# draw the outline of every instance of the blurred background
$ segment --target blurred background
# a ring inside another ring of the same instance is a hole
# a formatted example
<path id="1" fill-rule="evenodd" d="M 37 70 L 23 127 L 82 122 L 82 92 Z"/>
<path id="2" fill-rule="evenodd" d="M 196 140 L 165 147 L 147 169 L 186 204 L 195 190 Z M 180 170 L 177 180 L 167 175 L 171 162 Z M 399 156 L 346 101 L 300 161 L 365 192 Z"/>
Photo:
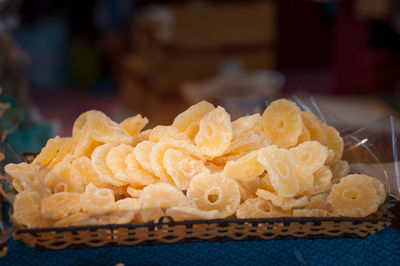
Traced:
<path id="1" fill-rule="evenodd" d="M 90 109 L 99 109 L 118 121 L 129 115 L 140 113 L 150 119 L 150 126 L 171 123 L 176 115 L 192 104 L 204 99 L 223 106 L 232 114 L 232 118 L 254 112 L 267 102 L 280 97 L 296 97 L 316 100 L 325 113 L 333 114 L 330 122 L 337 125 L 341 123 L 361 126 L 388 113 L 395 113 L 400 106 L 400 1 L 396 0 L 230 0 L 145 0 L 89 0 L 85 1 L 65 0 L 0 0 L 0 86 L 2 90 L 0 109 L 0 126 L 2 137 L 11 143 L 20 151 L 38 150 L 51 135 L 70 136 L 73 123 L 79 114 Z"/>

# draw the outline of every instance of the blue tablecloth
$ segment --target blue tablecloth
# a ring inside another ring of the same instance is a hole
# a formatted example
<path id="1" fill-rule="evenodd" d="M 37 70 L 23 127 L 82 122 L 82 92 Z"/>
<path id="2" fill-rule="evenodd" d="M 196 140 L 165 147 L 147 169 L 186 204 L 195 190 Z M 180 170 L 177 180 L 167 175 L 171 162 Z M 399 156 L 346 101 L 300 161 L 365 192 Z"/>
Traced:
<path id="1" fill-rule="evenodd" d="M 400 233 L 391 227 L 363 239 L 330 239 L 312 240 L 308 239 L 290 240 L 254 241 L 238 242 L 202 242 L 186 244 L 122 247 L 113 247 L 90 249 L 51 251 L 38 251 L 18 241 L 11 240 L 8 254 L 0 260 L 0 265 L 114 265 L 121 262 L 127 265 L 174 265 L 178 264 L 195 265 L 220 265 L 227 264 L 242 265 L 246 264 L 275 265 L 400 265 Z"/>

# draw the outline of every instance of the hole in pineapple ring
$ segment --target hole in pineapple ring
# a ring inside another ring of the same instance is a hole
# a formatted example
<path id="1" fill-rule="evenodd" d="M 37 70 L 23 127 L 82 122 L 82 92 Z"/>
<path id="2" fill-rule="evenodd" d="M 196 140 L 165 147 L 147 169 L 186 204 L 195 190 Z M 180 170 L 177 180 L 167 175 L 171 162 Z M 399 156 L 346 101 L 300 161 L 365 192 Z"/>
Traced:
<path id="1" fill-rule="evenodd" d="M 282 130 L 285 126 L 285 124 L 284 120 L 279 120 L 276 125 L 276 127 L 278 130 Z"/>
<path id="2" fill-rule="evenodd" d="M 220 200 L 221 190 L 219 187 L 214 187 L 212 188 L 211 188 L 205 193 L 207 201 L 211 204 L 215 204 Z"/>
<path id="3" fill-rule="evenodd" d="M 195 163 L 195 161 L 193 160 L 183 160 L 179 162 L 180 168 L 185 175 L 188 176 L 192 176 L 196 174 Z"/>
<path id="4" fill-rule="evenodd" d="M 206 131 L 205 130 L 205 135 L 208 137 L 212 137 L 214 134 L 214 130 L 212 126 L 211 125 L 207 125 L 205 129 Z"/>
<path id="5" fill-rule="evenodd" d="M 289 170 L 288 165 L 284 162 L 280 160 L 278 160 L 275 162 L 277 173 L 278 171 L 279 176 L 284 178 L 288 178 L 290 170 L 289 172 Z"/>
<path id="6" fill-rule="evenodd" d="M 355 200 L 359 198 L 360 194 L 358 189 L 354 188 L 349 188 L 345 189 L 342 193 L 343 198 L 346 199 Z"/>
<path id="7" fill-rule="evenodd" d="M 63 192 L 67 191 L 66 190 L 66 184 L 60 183 L 56 185 L 54 189 L 54 193 Z"/>

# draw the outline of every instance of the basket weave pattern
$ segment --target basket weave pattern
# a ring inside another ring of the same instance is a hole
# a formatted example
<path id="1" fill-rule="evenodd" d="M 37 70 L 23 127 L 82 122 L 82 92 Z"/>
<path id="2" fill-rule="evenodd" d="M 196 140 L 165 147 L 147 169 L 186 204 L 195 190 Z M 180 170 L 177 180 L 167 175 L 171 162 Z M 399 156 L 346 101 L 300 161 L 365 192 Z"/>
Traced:
<path id="1" fill-rule="evenodd" d="M 381 230 L 391 225 L 391 217 L 371 218 L 288 218 L 252 219 L 241 219 L 175 222 L 169 217 L 162 217 L 158 223 L 151 223 L 99 226 L 86 226 L 63 228 L 23 229 L 16 229 L 13 236 L 17 240 L 21 240 L 30 246 L 43 250 L 57 250 L 67 248 L 114 246 L 126 246 L 186 242 L 192 242 L 204 240 L 224 241 L 233 240 L 258 240 L 304 238 L 364 237 Z"/>

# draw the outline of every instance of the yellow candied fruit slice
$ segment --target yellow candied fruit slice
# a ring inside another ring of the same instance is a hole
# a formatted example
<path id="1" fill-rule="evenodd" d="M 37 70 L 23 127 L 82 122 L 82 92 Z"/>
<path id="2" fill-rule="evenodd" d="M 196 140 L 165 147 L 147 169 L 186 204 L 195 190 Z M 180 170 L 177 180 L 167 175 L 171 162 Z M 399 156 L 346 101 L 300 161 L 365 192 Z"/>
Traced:
<path id="1" fill-rule="evenodd" d="M 72 138 L 65 138 L 64 142 L 61 147 L 60 147 L 56 156 L 55 157 L 48 166 L 48 168 L 53 169 L 55 166 L 64 161 L 64 162 L 68 162 L 68 159 L 72 159 L 75 157 L 70 153 L 72 153 L 76 145 L 76 141 Z M 66 161 L 66 158 L 69 158 L 67 159 Z"/>
<path id="2" fill-rule="evenodd" d="M 216 210 L 220 212 L 222 218 L 224 218 L 234 214 L 240 203 L 240 191 L 237 182 L 227 177 L 222 173 L 218 173 L 214 174 L 200 174 L 192 178 L 189 189 L 187 191 L 187 198 L 193 202 L 201 210 L 209 211 L 212 210 Z"/>
<path id="3" fill-rule="evenodd" d="M 163 160 L 163 164 L 168 173 L 172 178 L 177 188 L 181 190 L 188 190 L 191 179 L 196 175 L 202 173 L 209 173 L 208 169 L 204 165 L 203 161 L 194 158 L 184 151 L 179 150 L 170 148 L 165 152 Z"/>
<path id="4" fill-rule="evenodd" d="M 332 207 L 326 200 L 328 195 L 325 193 L 321 194 L 318 194 L 311 197 L 309 204 L 307 204 L 306 208 L 311 209 L 319 209 L 326 210 L 330 212 L 332 211 Z"/>
<path id="5" fill-rule="evenodd" d="M 265 148 L 261 149 L 258 159 L 260 163 L 264 165 L 265 168 L 269 175 L 269 178 L 274 189 L 277 193 L 279 195 L 286 198 L 295 196 L 298 192 L 300 188 L 299 183 L 296 177 L 296 166 L 292 154 L 289 150 L 283 149 L 278 149 L 274 144 Z"/>
<path id="6" fill-rule="evenodd" d="M 297 144 L 299 136 L 301 135 L 303 127 L 303 122 L 301 116 L 301 110 L 295 103 L 285 99 L 280 99 L 273 102 L 267 107 L 262 116 L 263 129 L 265 133 L 271 140 L 273 144 L 281 148 L 287 148 L 295 146 Z"/>
<path id="7" fill-rule="evenodd" d="M 297 169 L 296 170 L 295 174 L 299 184 L 299 188 L 298 195 L 305 193 L 307 193 L 311 191 L 313 187 L 314 183 L 314 175 L 307 169 L 302 168 L 304 167 L 299 166 L 295 168 Z"/>
<path id="8" fill-rule="evenodd" d="M 344 143 L 342 138 L 339 132 L 333 127 L 329 126 L 327 127 L 326 128 L 326 143 L 328 148 L 332 150 L 333 150 L 334 154 L 332 158 L 328 161 L 327 160 L 327 164 L 331 165 L 339 161 L 342 156 L 344 147 Z"/>
<path id="9" fill-rule="evenodd" d="M 141 205 L 137 199 L 129 198 L 124 198 L 126 199 L 121 199 L 116 202 L 117 210 L 112 213 L 111 214 L 99 217 L 99 222 L 102 224 L 126 224 L 131 222 L 135 217 L 138 212 L 139 212 Z"/>
<path id="10" fill-rule="evenodd" d="M 151 164 L 150 155 L 154 143 L 151 142 L 146 140 L 139 143 L 138 143 L 134 149 L 135 157 L 136 159 L 143 168 L 149 172 L 153 174 L 154 174 Z"/>
<path id="11" fill-rule="evenodd" d="M 63 192 L 59 192 L 46 197 L 41 200 L 41 214 L 46 218 L 58 220 L 79 212 L 81 208 L 80 201 L 80 193 Z"/>
<path id="12" fill-rule="evenodd" d="M 166 142 L 159 142 L 154 145 L 151 150 L 150 155 L 151 166 L 155 175 L 160 178 L 163 182 L 167 182 L 173 184 L 172 177 L 168 174 L 166 169 L 164 165 L 163 166 L 165 153 L 168 149 L 173 148 L 180 149 L 185 151 L 195 158 L 202 159 L 201 151 L 195 146 L 184 141 L 170 140 Z"/>
<path id="13" fill-rule="evenodd" d="M 105 188 L 99 188 L 92 184 L 88 184 L 83 194 L 80 195 L 80 199 L 82 210 L 90 215 L 101 215 L 113 212 L 117 209 L 115 202 L 114 194 L 113 190 Z"/>
<path id="14" fill-rule="evenodd" d="M 306 127 L 304 125 L 301 133 L 298 139 L 297 145 L 301 144 L 302 143 L 307 141 L 311 141 L 311 138 L 310 133 Z"/>
<path id="15" fill-rule="evenodd" d="M 385 201 L 386 197 L 386 192 L 383 184 L 379 179 L 372 177 L 370 177 L 370 180 L 374 187 L 375 187 L 377 194 L 379 198 L 378 206 L 379 205 L 380 205 Z"/>
<path id="16" fill-rule="evenodd" d="M 270 201 L 267 201 L 260 198 L 251 198 L 242 203 L 237 210 L 236 213 L 237 218 L 241 219 L 248 218 L 264 218 L 281 217 L 285 216 L 283 212 L 280 211 L 271 204 Z"/>
<path id="17" fill-rule="evenodd" d="M 314 185 L 311 191 L 312 194 L 316 194 L 324 192 L 330 189 L 331 187 L 332 172 L 330 170 L 329 166 L 323 166 L 323 167 L 314 173 Z"/>
<path id="18" fill-rule="evenodd" d="M 13 219 L 20 224 L 27 226 L 28 228 L 45 227 L 52 225 L 52 220 L 43 218 L 40 211 L 40 197 L 39 193 L 30 191 L 22 191 L 16 195 L 15 200 L 13 204 Z"/>
<path id="19" fill-rule="evenodd" d="M 125 159 L 125 162 L 127 166 L 126 171 L 126 175 L 123 179 L 119 179 L 129 184 L 134 187 L 140 187 L 148 185 L 153 184 L 159 181 L 156 177 L 151 174 L 141 167 L 136 158 L 134 153 L 130 153 Z"/>
<path id="20" fill-rule="evenodd" d="M 307 129 L 310 135 L 311 140 L 320 142 L 322 145 L 326 145 L 326 125 L 321 122 L 313 113 L 307 111 L 303 111 L 301 114 L 302 120 L 304 125 Z"/>
<path id="21" fill-rule="evenodd" d="M 142 117 L 139 113 L 138 115 L 126 118 L 126 119 L 122 121 L 119 125 L 125 130 L 133 137 L 137 136 L 141 131 L 148 123 L 149 121 L 146 117 Z"/>
<path id="22" fill-rule="evenodd" d="M 111 148 L 115 147 L 111 144 L 106 143 L 96 148 L 93 152 L 91 156 L 91 159 L 93 167 L 98 174 L 101 181 L 102 181 L 107 184 L 110 184 L 116 186 L 122 186 L 126 185 L 126 182 L 123 182 L 115 178 L 113 173 L 109 167 L 108 166 L 106 161 L 107 155 L 111 149 Z"/>
<path id="23" fill-rule="evenodd" d="M 377 211 L 380 202 L 380 198 L 377 193 L 376 189 L 369 176 L 360 174 L 354 174 L 341 178 L 340 183 L 333 186 L 327 200 L 332 206 L 334 213 L 341 216 L 352 217 L 365 217 Z"/>
<path id="24" fill-rule="evenodd" d="M 51 171 L 53 172 L 49 172 L 48 176 L 54 174 L 52 175 L 57 175 L 58 178 L 62 178 L 68 184 L 64 191 L 69 192 L 76 192 L 81 193 L 83 192 L 85 187 L 82 181 L 82 178 L 78 170 L 77 170 L 73 167 L 71 163 L 60 163 Z M 51 187 L 52 191 L 56 192 L 56 187 Z M 59 191 L 57 192 L 61 192 L 63 191 Z"/>
<path id="25" fill-rule="evenodd" d="M 326 147 L 316 141 L 306 141 L 295 147 L 290 149 L 291 154 L 292 153 L 294 160 L 297 165 L 301 167 L 305 170 L 307 170 L 312 173 L 321 168 L 324 164 L 326 160 L 328 155 L 328 151 Z"/>
<path id="26" fill-rule="evenodd" d="M 257 191 L 257 195 L 262 199 L 271 201 L 274 206 L 281 208 L 285 211 L 291 210 L 293 208 L 298 208 L 306 206 L 308 202 L 308 197 L 304 196 L 297 198 L 283 198 L 276 194 L 263 189 L 258 189 Z"/>
<path id="27" fill-rule="evenodd" d="M 166 210 L 166 215 L 171 216 L 175 221 L 194 220 L 215 219 L 220 218 L 220 215 L 219 211 L 215 210 L 206 211 L 193 207 L 173 207 Z"/>
<path id="28" fill-rule="evenodd" d="M 193 139 L 196 135 L 199 129 L 199 124 L 202 117 L 211 111 L 215 108 L 210 102 L 202 101 L 190 107 L 175 118 L 172 125 L 178 129 L 179 131 L 184 133 L 188 136 Z"/>
<path id="29" fill-rule="evenodd" d="M 213 158 L 212 161 L 215 164 L 219 166 L 224 167 L 225 166 L 227 162 L 232 161 L 238 160 L 239 159 L 249 153 L 247 152 L 245 152 L 243 153 L 227 155 L 223 155 L 218 157 Z"/>
<path id="30" fill-rule="evenodd" d="M 127 193 L 128 193 L 130 197 L 138 199 L 140 196 L 143 190 L 141 189 L 139 189 L 129 185 L 127 188 Z"/>
<path id="31" fill-rule="evenodd" d="M 330 167 L 332 174 L 332 178 L 331 182 L 334 184 L 339 183 L 340 179 L 343 177 L 348 175 L 350 171 L 350 167 L 347 161 L 341 160 L 339 160 L 334 164 L 330 166 Z"/>
<path id="32" fill-rule="evenodd" d="M 258 161 L 259 150 L 255 150 L 235 161 L 230 161 L 225 165 L 224 170 L 225 175 L 234 179 L 238 181 L 249 181 L 254 179 L 260 175 L 265 171 L 265 166 Z"/>
<path id="33" fill-rule="evenodd" d="M 105 183 L 100 179 L 98 174 L 93 167 L 91 159 L 85 156 L 80 156 L 72 161 L 72 165 L 79 173 L 82 179 L 82 182 L 85 187 L 90 183 L 92 183 L 97 186 L 100 187 L 104 187 L 108 184 Z"/>
<path id="34" fill-rule="evenodd" d="M 41 195 L 46 196 L 52 192 L 45 186 L 45 179 L 42 173 L 31 164 L 25 163 L 14 164 L 14 163 L 7 164 L 4 168 L 5 172 L 12 177 L 12 183 L 14 187 L 18 192 L 27 191 L 37 192 Z"/>
<path id="35" fill-rule="evenodd" d="M 204 155 L 213 158 L 222 155 L 229 148 L 233 135 L 230 116 L 223 107 L 219 106 L 217 108 L 211 111 L 204 116 L 200 121 L 199 126 L 199 130 L 195 137 L 194 141 Z"/>
<path id="36" fill-rule="evenodd" d="M 82 212 L 79 212 L 75 213 L 66 217 L 55 222 L 54 227 L 67 227 L 71 226 L 74 222 L 78 220 L 85 219 L 89 218 L 89 215 L 86 213 Z"/>
<path id="37" fill-rule="evenodd" d="M 242 182 L 238 182 L 241 200 L 241 202 L 242 202 L 248 199 L 257 197 L 256 193 L 257 189 L 262 187 L 262 183 L 261 178 L 258 177 L 254 179 L 249 181 Z"/>
<path id="38" fill-rule="evenodd" d="M 140 211 L 141 217 L 145 222 L 152 220 L 157 221 L 163 216 L 165 216 L 165 210 L 172 207 L 187 206 L 188 204 L 185 195 L 180 191 L 173 186 L 169 184 L 165 183 L 156 183 L 148 186 L 144 188 L 139 198 L 139 202 L 143 205 Z"/>
<path id="39" fill-rule="evenodd" d="M 179 131 L 176 127 L 170 126 L 155 126 L 157 127 L 153 128 L 149 136 L 149 141 L 153 142 L 154 143 L 162 141 L 175 140 L 180 140 L 185 141 L 189 143 L 193 142 L 191 138 L 189 138 L 186 134 Z"/>
<path id="40" fill-rule="evenodd" d="M 140 143 L 144 141 L 148 141 L 149 139 L 149 135 L 151 134 L 152 130 L 153 129 L 148 129 L 141 132 L 133 138 L 132 142 L 129 144 L 133 147 L 135 147 Z"/>
<path id="41" fill-rule="evenodd" d="M 36 156 L 32 163 L 35 164 L 40 164 L 46 166 L 52 161 L 57 154 L 58 151 L 64 143 L 64 141 L 67 139 L 56 136 L 56 137 L 49 139 L 46 144 L 42 149 L 40 153 Z"/>
<path id="42" fill-rule="evenodd" d="M 134 151 L 133 147 L 130 146 L 126 144 L 120 144 L 120 145 L 113 147 L 111 147 L 106 156 L 106 164 L 113 174 L 115 178 L 123 182 L 127 179 L 127 175 L 126 171 L 127 165 L 125 161 L 126 157 Z"/>
<path id="43" fill-rule="evenodd" d="M 126 130 L 125 130 L 117 123 L 113 121 L 107 116 L 103 112 L 95 110 L 90 110 L 80 115 L 76 121 L 73 127 L 73 138 L 78 139 L 83 131 L 87 130 L 91 137 L 95 140 L 102 143 L 107 143 L 116 145 L 124 143 L 127 144 L 131 143 L 133 139 Z"/>

